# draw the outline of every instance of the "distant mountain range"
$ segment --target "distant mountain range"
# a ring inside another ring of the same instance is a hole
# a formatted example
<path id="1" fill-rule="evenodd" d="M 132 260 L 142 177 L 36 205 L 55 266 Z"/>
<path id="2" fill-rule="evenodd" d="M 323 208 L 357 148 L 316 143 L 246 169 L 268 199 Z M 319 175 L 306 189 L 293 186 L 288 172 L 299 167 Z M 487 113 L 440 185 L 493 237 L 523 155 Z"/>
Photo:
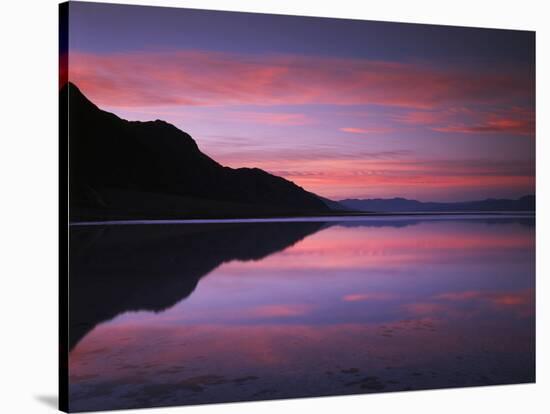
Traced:
<path id="1" fill-rule="evenodd" d="M 191 136 L 172 125 L 160 120 L 148 122 L 126 121 L 113 114 L 100 109 L 83 95 L 73 83 L 66 83 L 60 90 L 62 102 L 68 99 L 69 111 L 69 180 L 70 215 L 71 221 L 80 220 L 130 218 L 254 217 L 261 216 L 322 214 L 331 211 L 324 200 L 289 181 L 256 168 L 230 168 L 221 165 L 200 151 L 196 143 Z"/>
<path id="2" fill-rule="evenodd" d="M 528 195 L 517 199 L 488 199 L 476 201 L 442 203 L 444 202 L 423 202 L 403 198 L 381 199 L 346 199 L 337 202 L 346 209 L 367 212 L 461 212 L 484 211 L 535 211 L 535 195 Z"/>

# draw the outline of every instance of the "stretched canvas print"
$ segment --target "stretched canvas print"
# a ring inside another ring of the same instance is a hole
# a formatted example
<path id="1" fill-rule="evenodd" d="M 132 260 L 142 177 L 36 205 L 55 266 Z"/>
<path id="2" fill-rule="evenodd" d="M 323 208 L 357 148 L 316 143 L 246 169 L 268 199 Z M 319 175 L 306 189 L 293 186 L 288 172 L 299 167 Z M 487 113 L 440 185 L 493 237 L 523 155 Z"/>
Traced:
<path id="1" fill-rule="evenodd" d="M 535 32 L 80 2 L 60 4 L 60 402 L 60 409 L 73 412 L 525 383 L 535 382 Z"/>

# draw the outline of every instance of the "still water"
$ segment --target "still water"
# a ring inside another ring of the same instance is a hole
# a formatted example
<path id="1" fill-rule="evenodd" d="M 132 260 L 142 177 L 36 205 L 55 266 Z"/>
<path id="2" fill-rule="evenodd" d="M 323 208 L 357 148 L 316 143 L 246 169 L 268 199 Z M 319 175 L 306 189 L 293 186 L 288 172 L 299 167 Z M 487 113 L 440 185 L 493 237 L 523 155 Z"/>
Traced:
<path id="1" fill-rule="evenodd" d="M 533 382 L 535 378 L 535 219 L 531 216 L 467 216 L 442 218 L 417 217 L 332 221 L 79 226 L 71 227 L 70 296 L 70 410 L 77 411 L 222 402 Z"/>

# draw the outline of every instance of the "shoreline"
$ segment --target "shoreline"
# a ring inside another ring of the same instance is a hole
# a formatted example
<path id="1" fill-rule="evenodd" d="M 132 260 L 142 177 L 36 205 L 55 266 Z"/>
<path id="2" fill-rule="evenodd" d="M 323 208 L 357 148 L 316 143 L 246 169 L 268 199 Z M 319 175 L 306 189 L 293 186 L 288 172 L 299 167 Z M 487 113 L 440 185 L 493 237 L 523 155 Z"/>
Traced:
<path id="1" fill-rule="evenodd" d="M 537 212 L 533 211 L 464 211 L 460 212 L 397 212 L 359 213 L 326 215 L 288 216 L 254 217 L 230 218 L 193 218 L 171 219 L 156 219 L 102 220 L 92 220 L 68 222 L 69 226 L 75 227 L 94 226 L 127 225 L 197 224 L 232 223 L 309 222 L 345 222 L 374 221 L 383 219 L 400 220 L 409 220 L 417 217 L 427 220 L 438 220 L 466 218 L 473 219 L 502 218 L 535 218 Z"/>

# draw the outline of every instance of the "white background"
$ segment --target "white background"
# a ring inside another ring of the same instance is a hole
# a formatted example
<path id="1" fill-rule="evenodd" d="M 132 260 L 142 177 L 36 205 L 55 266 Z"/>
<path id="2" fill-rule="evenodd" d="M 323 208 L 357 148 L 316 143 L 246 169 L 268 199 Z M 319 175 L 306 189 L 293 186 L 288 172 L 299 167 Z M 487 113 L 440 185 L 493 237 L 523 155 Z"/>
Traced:
<path id="1" fill-rule="evenodd" d="M 57 0 L 5 0 L 1 2 L 0 25 L 0 82 L 0 240 L 1 316 L 0 413 L 38 413 L 55 411 L 57 391 L 57 234 L 58 156 L 57 116 L 58 70 L 57 43 Z M 131 411 L 145 413 L 253 413 L 304 412 L 395 413 L 459 413 L 468 412 L 531 413 L 548 412 L 550 402 L 549 333 L 550 325 L 548 315 L 550 297 L 546 278 L 550 274 L 548 241 L 549 237 L 549 202 L 547 181 L 549 177 L 548 133 L 550 66 L 549 12 L 545 9 L 545 1 L 467 0 L 444 1 L 412 0 L 361 1 L 343 0 L 326 2 L 299 0 L 146 0 L 131 0 L 135 4 L 147 4 L 365 19 L 536 30 L 537 34 L 537 367 L 537 384 L 433 391 L 232 404 Z"/>

